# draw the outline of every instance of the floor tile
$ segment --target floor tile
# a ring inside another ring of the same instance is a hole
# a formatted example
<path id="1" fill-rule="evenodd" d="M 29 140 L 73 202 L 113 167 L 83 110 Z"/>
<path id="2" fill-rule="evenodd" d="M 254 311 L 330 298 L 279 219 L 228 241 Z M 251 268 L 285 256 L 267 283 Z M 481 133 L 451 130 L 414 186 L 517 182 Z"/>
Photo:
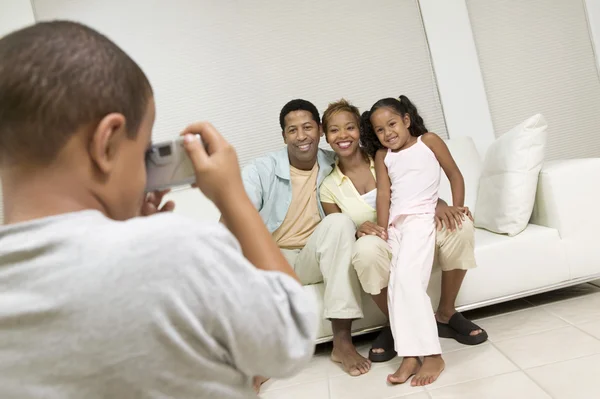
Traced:
<path id="1" fill-rule="evenodd" d="M 328 355 L 322 354 L 316 354 L 307 367 L 296 375 L 286 379 L 272 379 L 264 383 L 261 389 L 261 392 L 267 392 L 272 390 L 276 390 L 296 385 L 309 383 L 321 380 L 326 380 L 331 375 L 335 375 L 337 372 L 337 365 L 331 362 Z M 343 369 L 339 372 L 343 373 Z"/>
<path id="2" fill-rule="evenodd" d="M 531 378 L 555 399 L 588 399 L 600 396 L 599 392 L 598 377 L 600 373 L 600 355 L 595 355 L 557 363 L 556 363 L 532 369 L 526 371 Z"/>
<path id="3" fill-rule="evenodd" d="M 392 386 L 387 383 L 387 376 L 397 370 L 398 363 L 386 362 L 388 363 L 382 363 L 380 367 L 374 368 L 367 374 L 357 377 L 353 377 L 346 374 L 332 377 L 329 379 L 331 399 L 380 399 L 395 398 L 399 396 L 422 392 L 424 388 L 416 387 L 412 387 L 408 384 Z"/>
<path id="4" fill-rule="evenodd" d="M 600 341 L 594 338 L 572 326 L 557 329 L 502 341 L 493 344 L 503 353 L 523 369 L 531 368 L 556 362 L 563 361 L 597 353 L 600 353 Z"/>
<path id="5" fill-rule="evenodd" d="M 478 320 L 478 325 L 487 331 L 490 341 L 496 342 L 517 337 L 563 327 L 569 325 L 564 321 L 541 308 L 533 308 L 502 315 L 500 315 L 489 318 Z"/>
<path id="6" fill-rule="evenodd" d="M 433 389 L 488 377 L 519 370 L 518 368 L 488 342 L 477 346 L 444 354 L 444 359 L 447 366 L 436 382 L 435 382 L 427 388 Z"/>
<path id="7" fill-rule="evenodd" d="M 443 355 L 444 354 L 458 350 L 470 348 L 472 348 L 472 346 L 462 344 L 453 339 L 449 338 L 440 338 L 440 342 L 442 350 Z"/>
<path id="8" fill-rule="evenodd" d="M 578 298 L 559 302 L 547 305 L 544 306 L 544 309 L 560 317 L 570 323 L 575 324 L 579 324 L 584 323 L 598 319 L 600 319 L 600 293 L 594 293 Z"/>
<path id="9" fill-rule="evenodd" d="M 600 339 L 600 319 L 598 319 L 591 322 L 590 322 L 579 324 L 576 327 L 593 336 L 597 338 L 598 339 Z"/>
<path id="10" fill-rule="evenodd" d="M 482 398 L 489 399 L 523 398 L 532 399 L 551 399 L 551 397 L 546 393 L 522 371 L 500 375 L 469 382 L 428 391 L 432 399 L 480 399 Z"/>
<path id="11" fill-rule="evenodd" d="M 426 392 L 418 392 L 420 393 L 406 395 L 400 396 L 395 396 L 392 398 L 389 399 L 431 399 L 430 395 Z"/>
<path id="12" fill-rule="evenodd" d="M 265 399 L 330 399 L 328 380 L 322 380 L 320 381 L 312 382 L 293 386 L 261 393 L 260 398 Z"/>
<path id="13" fill-rule="evenodd" d="M 522 299 L 518 299 L 516 300 L 510 301 L 468 311 L 462 312 L 465 317 L 470 320 L 476 320 L 480 319 L 494 316 L 533 307 L 531 303 L 527 302 Z"/>
<path id="14" fill-rule="evenodd" d="M 582 284 L 555 290 L 524 298 L 526 301 L 531 303 L 536 306 L 548 304 L 591 294 L 600 292 L 600 287 L 587 283 Z"/>

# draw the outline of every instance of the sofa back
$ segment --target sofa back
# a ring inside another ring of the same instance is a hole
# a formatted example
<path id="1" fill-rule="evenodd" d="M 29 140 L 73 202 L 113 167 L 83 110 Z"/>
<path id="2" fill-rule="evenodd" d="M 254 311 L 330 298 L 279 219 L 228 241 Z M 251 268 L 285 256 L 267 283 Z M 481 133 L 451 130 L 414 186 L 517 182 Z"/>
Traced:
<path id="1" fill-rule="evenodd" d="M 459 137 L 457 138 L 445 140 L 450 152 L 462 173 L 465 181 L 465 205 L 469 207 L 473 214 L 475 210 L 479 181 L 482 168 L 482 160 L 473 141 L 470 137 Z M 448 179 L 442 170 L 442 175 L 439 193 L 440 198 L 451 204 L 452 200 L 451 188 Z"/>

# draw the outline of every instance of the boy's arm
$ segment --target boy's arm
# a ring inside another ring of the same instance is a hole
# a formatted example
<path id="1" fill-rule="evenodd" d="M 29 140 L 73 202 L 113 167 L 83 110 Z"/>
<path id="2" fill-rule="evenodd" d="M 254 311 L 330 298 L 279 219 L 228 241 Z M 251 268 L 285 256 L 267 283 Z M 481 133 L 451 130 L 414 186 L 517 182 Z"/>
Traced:
<path id="1" fill-rule="evenodd" d="M 429 147 L 436 157 L 441 167 L 444 171 L 451 185 L 452 197 L 452 205 L 456 207 L 464 207 L 465 189 L 465 185 L 463 176 L 449 151 L 447 146 L 440 137 L 433 133 L 425 133 L 422 137 L 422 141 Z"/>
<path id="2" fill-rule="evenodd" d="M 389 215 L 391 199 L 391 183 L 389 177 L 387 168 L 384 162 L 387 150 L 381 149 L 377 151 L 375 158 L 375 169 L 376 173 L 377 195 L 376 201 L 377 221 L 378 225 L 387 229 L 389 222 Z"/>

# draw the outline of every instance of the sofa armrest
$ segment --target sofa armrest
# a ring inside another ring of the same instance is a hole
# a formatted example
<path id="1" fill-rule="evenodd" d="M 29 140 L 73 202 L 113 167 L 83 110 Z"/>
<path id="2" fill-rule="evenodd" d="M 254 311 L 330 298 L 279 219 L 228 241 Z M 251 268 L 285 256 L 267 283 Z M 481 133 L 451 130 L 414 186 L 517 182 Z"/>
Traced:
<path id="1" fill-rule="evenodd" d="M 539 178 L 534 209 L 532 214 L 531 223 L 556 229 L 562 238 L 571 237 L 583 233 L 596 231 L 600 225 L 600 213 L 596 213 L 595 205 L 597 205 L 600 197 L 600 158 L 587 158 L 555 161 L 545 163 L 540 173 Z"/>

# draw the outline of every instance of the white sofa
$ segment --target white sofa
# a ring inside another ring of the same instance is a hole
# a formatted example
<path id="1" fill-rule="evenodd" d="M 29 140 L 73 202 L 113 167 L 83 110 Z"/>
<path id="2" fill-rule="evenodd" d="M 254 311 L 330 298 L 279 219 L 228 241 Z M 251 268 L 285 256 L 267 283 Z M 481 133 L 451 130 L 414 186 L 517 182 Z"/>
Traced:
<path id="1" fill-rule="evenodd" d="M 458 310 L 468 310 L 600 278 L 600 246 L 595 242 L 600 226 L 600 215 L 595 214 L 595 205 L 600 197 L 600 158 L 548 162 L 542 169 L 539 180 L 535 208 L 529 226 L 514 238 L 479 229 L 475 230 L 475 251 L 478 267 L 468 272 L 457 300 Z M 466 189 L 465 203 L 474 212 L 482 160 L 470 138 L 447 140 L 448 147 L 465 177 Z M 214 206 L 194 190 L 172 193 L 172 198 L 177 201 L 179 212 L 202 219 L 217 220 L 220 215 Z M 364 318 L 353 323 L 354 334 L 360 334 L 380 328 L 385 322 L 384 316 L 377 308 L 369 296 L 365 294 L 363 298 Z M 439 300 L 441 272 L 435 265 L 428 291 L 435 309 Z M 331 324 L 323 319 L 318 333 L 319 343 L 331 339 Z M 322 306 L 323 284 L 305 286 L 306 290 L 312 293 Z M 451 199 L 449 183 L 444 176 L 439 196 L 444 199 Z"/>

